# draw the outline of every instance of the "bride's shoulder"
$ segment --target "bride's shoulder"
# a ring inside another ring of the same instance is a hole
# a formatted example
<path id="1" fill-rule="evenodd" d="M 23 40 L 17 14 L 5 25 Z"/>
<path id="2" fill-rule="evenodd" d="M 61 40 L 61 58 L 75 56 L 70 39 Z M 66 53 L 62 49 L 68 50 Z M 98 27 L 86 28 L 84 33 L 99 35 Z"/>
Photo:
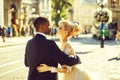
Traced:
<path id="1" fill-rule="evenodd" d="M 74 54 L 74 50 L 71 45 L 70 43 L 66 43 L 65 50 L 65 52 L 71 54 L 71 55 Z"/>
<path id="2" fill-rule="evenodd" d="M 66 44 L 66 48 L 69 49 L 73 49 L 73 48 L 69 42 L 67 43 Z"/>

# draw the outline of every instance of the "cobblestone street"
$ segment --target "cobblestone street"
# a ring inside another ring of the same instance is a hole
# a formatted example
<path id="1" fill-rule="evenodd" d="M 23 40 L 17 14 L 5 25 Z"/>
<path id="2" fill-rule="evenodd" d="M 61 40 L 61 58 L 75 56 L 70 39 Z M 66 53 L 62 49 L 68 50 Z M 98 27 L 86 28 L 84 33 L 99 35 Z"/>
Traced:
<path id="1" fill-rule="evenodd" d="M 100 48 L 100 40 L 93 39 L 90 34 L 87 35 L 80 35 L 78 39 L 73 38 L 70 40 L 72 45 L 76 52 L 79 56 L 82 62 L 82 64 L 78 65 L 79 68 L 83 68 L 86 69 L 91 72 L 97 77 L 101 79 L 99 80 L 120 80 L 120 64 L 120 60 L 117 60 L 117 58 L 120 52 L 120 45 L 116 45 L 115 41 L 113 40 L 108 40 L 103 42 L 105 42 L 104 46 L 105 46 L 104 48 Z M 7 47 L 7 50 L 9 52 L 9 47 L 11 47 L 12 47 L 11 45 L 13 45 L 13 48 L 13 50 L 15 50 L 14 46 L 15 47 L 16 45 L 16 49 L 17 49 L 18 49 L 21 54 L 21 56 L 17 51 L 12 51 L 14 52 L 14 55 L 17 55 L 17 53 L 22 60 L 21 61 L 23 61 L 24 55 L 24 48 L 26 41 L 30 39 L 30 36 L 27 40 L 27 38 L 22 39 L 24 38 L 15 39 L 15 43 L 13 40 L 9 40 L 5 43 L 1 43 L 1 56 L 2 59 L 0 60 L 7 59 L 9 58 L 6 58 L 13 55 L 8 55 L 11 53 L 6 53 L 3 54 L 3 50 L 4 52 Z M 10 75 L 8 76 L 4 75 L 4 77 L 0 78 L 0 80 L 7 80 L 9 78 L 11 80 L 26 80 L 27 72 L 27 67 L 26 69 L 23 63 L 23 62 L 20 64 L 22 68 L 19 68 L 23 70 L 17 70 L 16 74 L 6 73 Z M 51 39 L 55 40 L 58 45 L 60 45 L 59 41 L 58 39 L 53 37 L 48 37 Z M 22 44 L 21 46 L 17 43 L 16 42 L 16 41 Z M 14 44 L 11 44 L 11 42 L 14 43 Z M 5 45 L 6 47 L 2 47 Z M 5 59 L 4 56 L 2 56 L 5 55 Z M 1 65 L 0 65 L 1 67 L 3 66 Z M 8 44 L 10 43 L 10 45 Z M 6 46 L 10 46 L 8 47 Z M 10 49 L 11 50 L 12 48 L 11 48 Z M 21 49 L 22 47 L 23 49 Z"/>
<path id="2" fill-rule="evenodd" d="M 120 73 L 120 70 L 119 65 L 120 67 L 120 62 L 119 60 L 117 61 L 118 51 L 115 51 L 115 46 L 111 47 L 107 47 L 107 46 L 104 48 L 95 47 L 90 49 L 88 49 L 92 46 L 88 45 L 86 46 L 84 46 L 84 50 L 82 46 L 81 49 L 82 50 L 79 54 L 80 57 L 82 62 L 81 66 L 86 69 L 87 69 L 100 78 L 102 79 L 100 80 L 120 80 L 120 75 L 119 77 Z M 110 59 L 112 61 L 107 61 Z M 86 49 L 88 50 L 85 50 Z"/>
<path id="3" fill-rule="evenodd" d="M 98 40 L 96 40 L 92 38 L 88 35 L 89 36 L 83 36 L 85 35 L 79 37 L 81 38 L 78 39 L 78 43 L 76 39 L 76 42 L 73 41 L 74 40 L 70 40 L 72 41 L 75 43 L 71 44 L 75 46 L 74 47 L 77 53 L 80 57 L 82 62 L 81 66 L 80 64 L 81 67 L 86 69 L 93 73 L 93 74 L 99 78 L 101 79 L 99 80 L 120 80 L 120 66 L 119 68 L 120 64 L 120 63 L 119 59 L 118 61 L 117 58 L 120 53 L 120 45 L 116 45 L 116 42 L 115 44 L 114 40 L 103 41 L 105 42 L 104 46 L 105 46 L 104 48 L 100 48 L 100 41 Z"/>

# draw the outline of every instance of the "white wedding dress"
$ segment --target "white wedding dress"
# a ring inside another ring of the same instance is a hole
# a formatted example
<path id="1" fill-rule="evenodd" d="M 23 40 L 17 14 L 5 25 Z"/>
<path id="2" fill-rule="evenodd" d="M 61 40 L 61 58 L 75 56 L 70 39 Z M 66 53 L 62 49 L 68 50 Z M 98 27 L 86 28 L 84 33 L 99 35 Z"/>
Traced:
<path id="1" fill-rule="evenodd" d="M 84 69 L 77 67 L 77 65 L 74 66 L 66 66 L 67 68 L 71 70 L 71 72 L 67 73 L 60 73 L 58 74 L 59 78 L 59 80 L 100 80 L 98 79 L 90 72 Z M 71 52 L 75 52 L 71 50 L 73 50 L 73 49 L 70 45 L 69 43 L 65 43 L 67 44 L 63 44 L 61 48 L 66 54 L 69 54 Z M 67 47 L 68 44 L 70 47 Z M 80 65 L 79 64 L 79 66 L 80 66 Z"/>

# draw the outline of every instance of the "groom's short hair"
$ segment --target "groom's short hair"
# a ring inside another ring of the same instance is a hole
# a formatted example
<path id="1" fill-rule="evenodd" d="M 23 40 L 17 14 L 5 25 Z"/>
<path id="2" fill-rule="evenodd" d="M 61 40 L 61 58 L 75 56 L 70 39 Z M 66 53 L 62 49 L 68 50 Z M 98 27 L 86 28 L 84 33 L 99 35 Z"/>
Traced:
<path id="1" fill-rule="evenodd" d="M 44 25 L 46 22 L 50 22 L 49 21 L 47 18 L 43 17 L 39 17 L 35 19 L 34 22 L 34 26 L 36 30 L 37 31 L 40 26 L 40 25 Z"/>

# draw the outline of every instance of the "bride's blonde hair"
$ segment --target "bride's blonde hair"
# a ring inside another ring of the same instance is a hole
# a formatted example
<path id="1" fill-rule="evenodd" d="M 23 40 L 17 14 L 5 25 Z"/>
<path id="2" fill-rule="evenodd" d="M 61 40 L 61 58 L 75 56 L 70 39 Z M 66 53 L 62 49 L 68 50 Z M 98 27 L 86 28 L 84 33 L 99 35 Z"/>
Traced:
<path id="1" fill-rule="evenodd" d="M 80 28 L 79 24 L 70 22 L 66 20 L 63 20 L 59 22 L 59 27 L 62 23 L 62 27 L 64 27 L 64 30 L 68 31 L 68 33 L 67 37 L 71 37 L 79 34 L 80 32 Z"/>

